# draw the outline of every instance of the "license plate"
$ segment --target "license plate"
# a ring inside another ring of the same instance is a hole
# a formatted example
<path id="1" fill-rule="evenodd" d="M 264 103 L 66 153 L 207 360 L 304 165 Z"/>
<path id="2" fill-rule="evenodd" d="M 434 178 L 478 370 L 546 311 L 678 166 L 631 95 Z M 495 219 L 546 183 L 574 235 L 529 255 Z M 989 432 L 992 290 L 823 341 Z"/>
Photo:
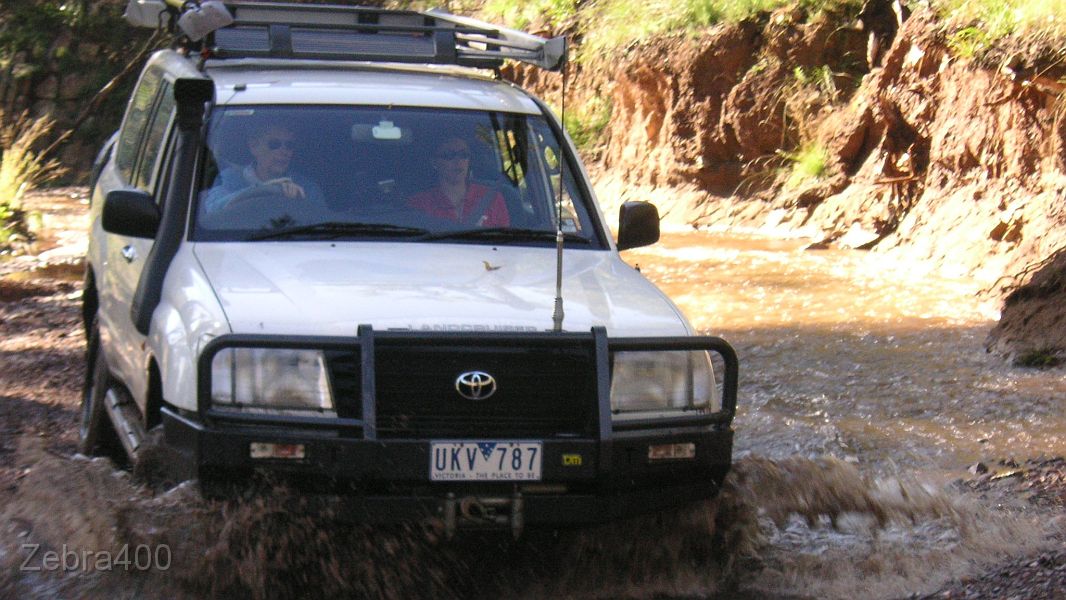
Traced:
<path id="1" fill-rule="evenodd" d="M 448 442 L 432 442 L 430 456 L 430 481 L 540 481 L 541 475 L 542 442 L 510 441 L 450 441 Z"/>

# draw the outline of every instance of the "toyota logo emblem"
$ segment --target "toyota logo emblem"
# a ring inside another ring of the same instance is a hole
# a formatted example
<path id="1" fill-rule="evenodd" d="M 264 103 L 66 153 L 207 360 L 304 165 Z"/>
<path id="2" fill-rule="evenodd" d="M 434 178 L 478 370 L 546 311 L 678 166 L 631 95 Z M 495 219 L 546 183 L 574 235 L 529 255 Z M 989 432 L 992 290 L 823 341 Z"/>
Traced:
<path id="1" fill-rule="evenodd" d="M 466 399 L 476 401 L 487 399 L 493 395 L 497 389 L 496 380 L 490 375 L 482 371 L 468 371 L 459 375 L 455 382 L 455 387 L 460 396 Z"/>

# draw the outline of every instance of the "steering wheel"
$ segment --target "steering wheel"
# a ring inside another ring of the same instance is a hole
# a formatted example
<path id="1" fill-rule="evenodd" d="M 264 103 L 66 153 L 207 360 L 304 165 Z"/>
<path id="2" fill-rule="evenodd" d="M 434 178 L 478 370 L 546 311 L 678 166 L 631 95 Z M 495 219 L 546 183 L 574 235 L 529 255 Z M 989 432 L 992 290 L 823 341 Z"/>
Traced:
<path id="1" fill-rule="evenodd" d="M 308 208 L 306 199 L 297 197 L 293 198 L 286 196 L 279 182 L 275 180 L 251 186 L 233 195 L 227 199 L 225 204 L 212 215 L 213 227 L 232 229 L 257 228 L 281 219 L 294 220 L 294 216 L 306 214 Z"/>

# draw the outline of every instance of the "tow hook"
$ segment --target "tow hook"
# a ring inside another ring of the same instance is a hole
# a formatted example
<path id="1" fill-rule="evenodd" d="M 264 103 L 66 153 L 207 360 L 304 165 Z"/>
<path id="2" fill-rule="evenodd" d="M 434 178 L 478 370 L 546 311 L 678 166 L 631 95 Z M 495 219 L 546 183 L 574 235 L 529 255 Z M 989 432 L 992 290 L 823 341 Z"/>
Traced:
<path id="1" fill-rule="evenodd" d="M 515 540 L 520 537 L 524 529 L 524 501 L 520 492 L 516 491 L 509 497 L 493 496 L 467 496 L 460 499 L 450 492 L 446 495 L 444 503 L 444 526 L 446 538 L 451 539 L 460 525 L 468 523 L 473 526 L 484 525 L 509 526 Z"/>

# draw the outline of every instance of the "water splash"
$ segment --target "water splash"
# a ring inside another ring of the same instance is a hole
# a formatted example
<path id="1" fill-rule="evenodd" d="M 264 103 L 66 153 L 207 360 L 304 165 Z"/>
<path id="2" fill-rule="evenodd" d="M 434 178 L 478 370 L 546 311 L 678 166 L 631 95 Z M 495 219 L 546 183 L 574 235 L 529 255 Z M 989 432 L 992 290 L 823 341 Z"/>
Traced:
<path id="1" fill-rule="evenodd" d="M 430 529 L 414 526 L 385 528 L 353 525 L 328 512 L 310 510 L 301 495 L 281 487 L 228 502 L 203 500 L 191 481 L 159 493 L 137 483 L 104 459 L 67 458 L 46 452 L 35 437 L 20 443 L 17 460 L 28 469 L 0 517 L 6 542 L 0 545 L 0 594 L 27 598 L 65 596 L 105 598 L 118 594 L 149 598 L 241 597 L 286 598 L 313 594 L 332 597 L 439 598 L 498 597 L 542 598 L 763 597 L 892 597 L 929 589 L 998 557 L 1039 546 L 1044 532 L 1024 516 L 983 508 L 959 491 L 938 488 L 904 476 L 872 478 L 853 465 L 833 458 L 771 460 L 752 456 L 739 460 L 719 498 L 684 509 L 576 531 L 534 532 L 516 544 L 503 535 L 467 534 L 446 543 Z M 124 545 L 168 546 L 174 562 L 168 571 L 19 573 L 20 545 L 30 542 L 53 548 L 117 552 Z"/>

